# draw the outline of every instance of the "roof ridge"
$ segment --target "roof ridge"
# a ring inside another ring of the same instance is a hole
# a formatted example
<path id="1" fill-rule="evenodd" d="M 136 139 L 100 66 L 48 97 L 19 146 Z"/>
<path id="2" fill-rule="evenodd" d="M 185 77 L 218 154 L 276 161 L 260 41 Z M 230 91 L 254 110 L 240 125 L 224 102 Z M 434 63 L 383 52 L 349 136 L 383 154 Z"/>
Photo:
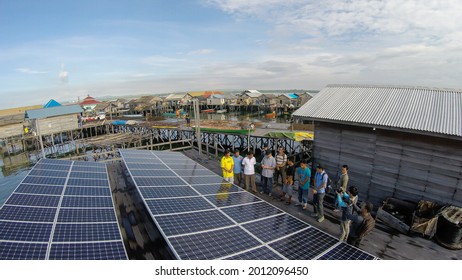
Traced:
<path id="1" fill-rule="evenodd" d="M 454 88 L 446 88 L 430 87 L 422 86 L 390 85 L 377 85 L 369 84 L 371 85 L 363 84 L 329 84 L 325 87 L 333 88 L 331 87 L 340 87 L 361 88 L 387 88 L 408 89 L 428 90 L 439 91 L 446 91 L 457 92 L 462 93 L 462 89 Z"/>

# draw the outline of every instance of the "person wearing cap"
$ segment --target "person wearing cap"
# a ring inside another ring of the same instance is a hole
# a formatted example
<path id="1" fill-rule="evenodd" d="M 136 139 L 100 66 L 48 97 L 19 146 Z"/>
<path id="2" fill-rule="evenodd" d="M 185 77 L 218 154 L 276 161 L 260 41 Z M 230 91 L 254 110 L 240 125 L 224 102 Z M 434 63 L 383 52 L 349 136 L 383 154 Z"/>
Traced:
<path id="1" fill-rule="evenodd" d="M 245 189 L 250 192 L 250 186 L 252 190 L 252 192 L 256 193 L 257 192 L 255 180 L 255 168 L 256 160 L 254 156 L 252 151 L 249 151 L 246 157 L 242 160 L 242 164 L 244 168 L 244 177 Z"/>
<path id="2" fill-rule="evenodd" d="M 276 167 L 276 162 L 273 156 L 272 155 L 270 150 L 266 150 L 266 156 L 263 158 L 261 168 L 262 166 L 262 189 L 261 194 L 266 193 L 270 196 L 272 196 L 272 187 L 274 171 Z"/>
<path id="3" fill-rule="evenodd" d="M 221 161 L 221 166 L 223 173 L 223 178 L 228 182 L 233 183 L 234 181 L 234 175 L 233 171 L 234 167 L 234 161 L 232 157 L 230 155 L 230 150 L 226 149 L 225 154 L 222 158 Z"/>
<path id="4" fill-rule="evenodd" d="M 234 163 L 233 174 L 234 172 L 234 183 L 238 186 L 240 187 L 242 179 L 242 162 L 243 158 L 244 157 L 240 156 L 240 152 L 237 148 L 234 152 L 234 155 L 232 156 Z"/>

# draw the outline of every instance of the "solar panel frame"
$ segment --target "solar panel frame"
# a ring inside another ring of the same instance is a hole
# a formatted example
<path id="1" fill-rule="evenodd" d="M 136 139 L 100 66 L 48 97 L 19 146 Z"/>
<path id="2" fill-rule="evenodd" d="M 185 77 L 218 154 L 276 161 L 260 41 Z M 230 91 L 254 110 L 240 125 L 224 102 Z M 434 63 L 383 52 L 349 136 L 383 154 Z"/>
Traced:
<path id="1" fill-rule="evenodd" d="M 55 243 L 51 244 L 51 247 L 49 257 L 50 260 L 123 260 L 127 259 L 125 249 L 120 242 L 102 242 L 98 243 Z"/>
<path id="2" fill-rule="evenodd" d="M 247 251 L 225 258 L 225 260 L 277 260 L 282 260 L 286 259 L 284 258 L 266 246 L 262 246 L 257 248 Z"/>
<path id="3" fill-rule="evenodd" d="M 18 193 L 25 194 L 34 194 L 53 195 L 61 195 L 62 192 L 64 187 L 63 186 L 47 185 L 42 185 L 26 184 L 23 183 L 19 184 L 15 191 L 15 193 L 20 194 Z"/>
<path id="4" fill-rule="evenodd" d="M 60 198 L 60 196 L 54 195 L 41 195 L 23 194 L 19 194 L 13 193 L 8 199 L 5 203 L 5 205 L 30 206 L 56 207 L 58 206 Z"/>
<path id="5" fill-rule="evenodd" d="M 9 221 L 13 221 L 36 222 L 46 222 L 53 223 L 57 210 L 57 208 L 51 207 L 50 208 L 46 207 L 34 207 L 14 206 L 6 205 L 0 209 L 0 220 Z"/>
<path id="6" fill-rule="evenodd" d="M 92 209 L 84 208 L 60 208 L 59 215 L 57 221 L 59 223 L 91 223 L 114 222 L 118 222 L 113 208 L 90 208 Z"/>
<path id="7" fill-rule="evenodd" d="M 77 242 L 102 241 L 114 241 L 120 238 L 119 228 L 117 223 L 111 222 L 113 223 L 57 223 L 53 235 L 53 243 L 68 242 L 66 243 Z"/>
<path id="8" fill-rule="evenodd" d="M 247 192 L 237 192 L 235 193 L 221 193 L 214 195 L 205 195 L 204 197 L 207 199 L 216 206 L 218 207 L 222 207 L 236 205 L 247 204 L 257 202 L 261 199 Z"/>
<path id="9" fill-rule="evenodd" d="M 176 213 L 182 213 L 210 209 L 214 208 L 205 198 L 201 197 L 187 197 L 185 198 L 159 199 L 153 200 L 145 200 L 148 208 L 151 212 L 153 216 Z"/>
<path id="10" fill-rule="evenodd" d="M 12 242 L 0 241 L 0 260 L 41 260 L 45 259 L 46 254 L 48 245 L 47 243 L 32 243 L 16 242 Z"/>
<path id="11" fill-rule="evenodd" d="M 40 223 L 8 221 L 0 221 L 0 236 L 3 236 L 2 240 L 15 241 L 41 242 L 48 242 L 52 229 L 53 223 Z"/>
<path id="12" fill-rule="evenodd" d="M 195 190 L 188 186 L 159 186 L 155 187 L 140 187 L 139 189 L 145 199 L 165 198 L 182 197 L 189 197 L 198 196 L 197 192 L 193 191 Z"/>
<path id="13" fill-rule="evenodd" d="M 68 186 L 65 191 L 64 195 L 69 196 L 97 196 L 106 197 L 111 196 L 111 192 L 108 188 L 94 187 L 84 187 L 72 186 Z"/>
<path id="14" fill-rule="evenodd" d="M 347 245 L 347 244 L 342 242 L 333 248 L 323 253 L 315 259 L 322 260 L 372 260 L 376 259 L 376 257 L 355 247 Z"/>

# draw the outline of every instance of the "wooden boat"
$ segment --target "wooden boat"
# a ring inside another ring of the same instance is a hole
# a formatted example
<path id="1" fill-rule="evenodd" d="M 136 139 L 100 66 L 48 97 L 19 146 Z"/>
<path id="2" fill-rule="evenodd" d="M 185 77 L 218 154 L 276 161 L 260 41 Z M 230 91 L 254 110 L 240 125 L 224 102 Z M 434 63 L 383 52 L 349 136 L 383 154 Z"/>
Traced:
<path id="1" fill-rule="evenodd" d="M 222 110 L 217 110 L 216 113 L 219 114 L 226 113 L 227 111 L 227 109 L 220 109 Z"/>
<path id="2" fill-rule="evenodd" d="M 215 112 L 215 109 L 206 109 L 201 111 L 203 113 L 211 113 Z"/>

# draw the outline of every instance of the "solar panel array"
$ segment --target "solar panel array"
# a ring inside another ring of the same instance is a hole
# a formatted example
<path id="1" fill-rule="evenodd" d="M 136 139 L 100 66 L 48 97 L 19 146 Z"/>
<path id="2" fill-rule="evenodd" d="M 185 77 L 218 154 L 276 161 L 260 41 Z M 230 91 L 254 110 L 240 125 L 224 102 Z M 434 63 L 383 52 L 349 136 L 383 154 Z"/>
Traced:
<path id="1" fill-rule="evenodd" d="M 252 259 L 267 260 L 290 259 L 347 259 L 364 260 L 375 259 L 374 256 L 342 242 L 328 234 L 321 231 L 234 185 L 223 181 L 221 177 L 180 153 L 161 151 L 121 150 L 121 155 L 134 182 L 151 216 L 178 259 Z"/>
<path id="2" fill-rule="evenodd" d="M 33 168 L 18 186 L 0 210 L 0 259 L 69 259 L 73 260 L 114 259 L 128 259 L 122 240 L 116 217 L 109 184 L 107 169 L 105 164 L 62 160 L 42 159 Z"/>

